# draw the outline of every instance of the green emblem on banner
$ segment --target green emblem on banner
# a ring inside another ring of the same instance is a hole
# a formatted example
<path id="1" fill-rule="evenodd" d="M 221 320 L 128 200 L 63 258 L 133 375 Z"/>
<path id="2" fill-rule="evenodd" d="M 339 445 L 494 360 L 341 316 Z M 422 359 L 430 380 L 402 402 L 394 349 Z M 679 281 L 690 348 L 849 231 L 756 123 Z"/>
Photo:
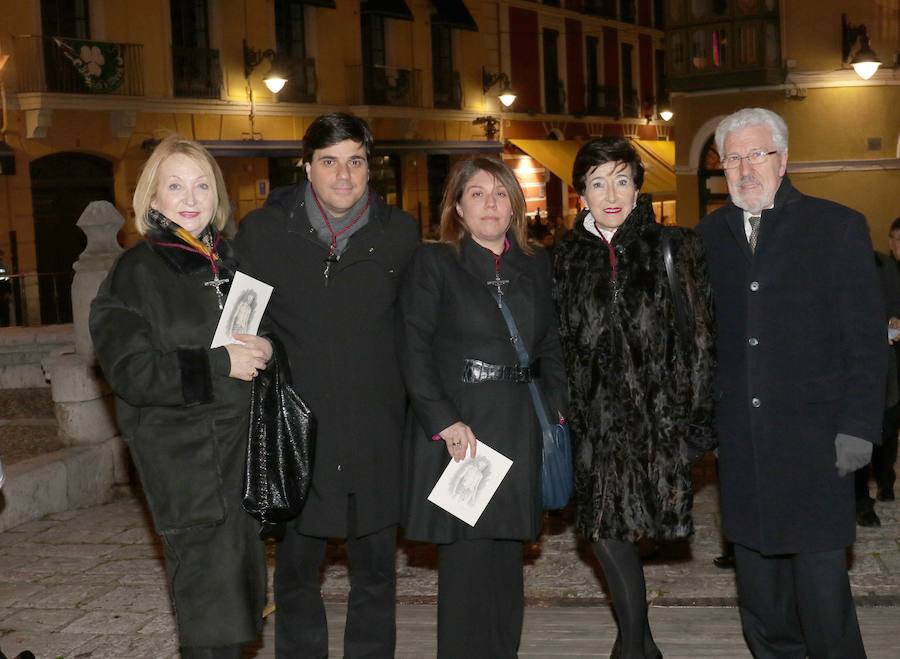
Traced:
<path id="1" fill-rule="evenodd" d="M 122 45 L 115 43 L 103 42 L 66 38 L 53 37 L 54 41 L 81 75 L 87 87 L 93 92 L 104 93 L 112 92 L 120 87 L 124 79 L 124 61 L 122 55 Z"/>

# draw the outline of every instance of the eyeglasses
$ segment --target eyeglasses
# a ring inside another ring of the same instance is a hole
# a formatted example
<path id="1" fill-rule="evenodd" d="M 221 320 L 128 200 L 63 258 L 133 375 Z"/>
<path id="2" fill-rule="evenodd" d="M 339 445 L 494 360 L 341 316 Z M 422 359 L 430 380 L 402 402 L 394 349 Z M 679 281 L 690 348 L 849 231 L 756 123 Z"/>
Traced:
<path id="1" fill-rule="evenodd" d="M 739 167 L 742 160 L 746 159 L 750 165 L 759 165 L 766 161 L 767 157 L 777 153 L 777 150 L 769 151 L 758 150 L 752 152 L 745 156 L 741 156 L 734 154 L 727 155 L 721 159 L 721 163 L 724 169 L 731 169 Z"/>

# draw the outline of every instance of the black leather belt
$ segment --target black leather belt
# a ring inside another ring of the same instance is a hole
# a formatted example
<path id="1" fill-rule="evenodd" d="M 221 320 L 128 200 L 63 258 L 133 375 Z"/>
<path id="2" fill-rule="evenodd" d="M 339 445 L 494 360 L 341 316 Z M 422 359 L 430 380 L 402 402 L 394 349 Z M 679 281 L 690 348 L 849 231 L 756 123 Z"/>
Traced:
<path id="1" fill-rule="evenodd" d="M 493 381 L 498 381 L 528 384 L 532 379 L 532 368 L 515 365 L 497 365 L 474 359 L 464 359 L 464 366 L 462 378 L 463 383 L 477 383 Z"/>

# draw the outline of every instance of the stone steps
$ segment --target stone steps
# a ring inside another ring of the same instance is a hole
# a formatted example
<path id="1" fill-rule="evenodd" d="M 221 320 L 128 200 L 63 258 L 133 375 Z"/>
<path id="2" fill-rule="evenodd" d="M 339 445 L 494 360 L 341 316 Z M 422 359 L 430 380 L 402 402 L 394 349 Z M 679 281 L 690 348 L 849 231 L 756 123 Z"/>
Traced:
<path id="1" fill-rule="evenodd" d="M 59 435 L 50 388 L 25 388 L 23 389 L 0 389 L 0 457 L 7 466 L 41 455 L 64 449 L 64 444 Z"/>

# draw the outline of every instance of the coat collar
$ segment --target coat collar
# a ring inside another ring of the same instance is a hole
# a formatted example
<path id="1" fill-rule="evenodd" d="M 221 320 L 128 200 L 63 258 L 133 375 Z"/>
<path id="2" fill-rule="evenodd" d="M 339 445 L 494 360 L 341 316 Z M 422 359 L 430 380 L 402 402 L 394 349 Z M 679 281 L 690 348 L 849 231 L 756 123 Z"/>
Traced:
<path id="1" fill-rule="evenodd" d="M 491 252 L 474 241 L 469 234 L 466 234 L 460 244 L 460 261 L 464 269 L 477 278 L 484 280 L 493 279 L 495 275 L 494 256 Z M 519 247 L 512 233 L 507 233 L 507 239 L 510 247 L 501 256 L 501 277 L 511 281 L 523 274 L 525 270 L 526 256 Z"/>
<path id="2" fill-rule="evenodd" d="M 803 196 L 792 184 L 788 176 L 784 176 L 774 198 L 773 208 L 763 210 L 761 214 L 762 220 L 760 227 L 760 237 L 757 246 L 757 250 L 762 250 L 763 237 L 770 234 L 776 230 L 776 226 L 786 207 L 800 200 Z M 755 256 L 750 250 L 744 225 L 744 210 L 730 202 L 728 213 L 726 217 L 726 222 L 737 242 L 741 251 L 749 261 Z"/>
<path id="3" fill-rule="evenodd" d="M 299 234 L 312 240 L 319 242 L 308 218 L 306 209 L 305 196 L 307 181 L 303 181 L 293 186 L 274 191 L 266 206 L 274 208 L 286 215 L 286 229 L 288 233 Z M 350 238 L 351 245 L 355 236 L 363 235 L 371 230 L 384 234 L 392 209 L 370 185 L 369 189 L 370 199 L 369 222 Z M 328 248 L 323 243 L 323 250 Z"/>
<path id="4" fill-rule="evenodd" d="M 656 223 L 652 205 L 652 198 L 646 194 L 641 194 L 638 198 L 635 208 L 631 211 L 622 225 L 616 231 L 610 243 L 614 246 L 626 246 L 640 238 L 647 227 Z M 573 229 L 576 240 L 586 242 L 600 246 L 605 246 L 605 240 L 589 232 L 584 226 L 584 221 L 589 211 L 585 208 L 576 218 Z"/>
<path id="5" fill-rule="evenodd" d="M 152 228 L 145 235 L 146 242 L 151 250 L 161 258 L 174 271 L 181 274 L 211 273 L 210 263 L 206 256 L 195 252 L 171 246 L 174 244 L 185 245 L 176 235 L 162 229 Z M 224 272 L 232 273 L 237 270 L 233 252 L 230 243 L 223 239 L 218 242 L 216 250 L 219 259 L 220 277 Z M 214 228 L 210 228 L 214 240 L 218 233 Z"/>

